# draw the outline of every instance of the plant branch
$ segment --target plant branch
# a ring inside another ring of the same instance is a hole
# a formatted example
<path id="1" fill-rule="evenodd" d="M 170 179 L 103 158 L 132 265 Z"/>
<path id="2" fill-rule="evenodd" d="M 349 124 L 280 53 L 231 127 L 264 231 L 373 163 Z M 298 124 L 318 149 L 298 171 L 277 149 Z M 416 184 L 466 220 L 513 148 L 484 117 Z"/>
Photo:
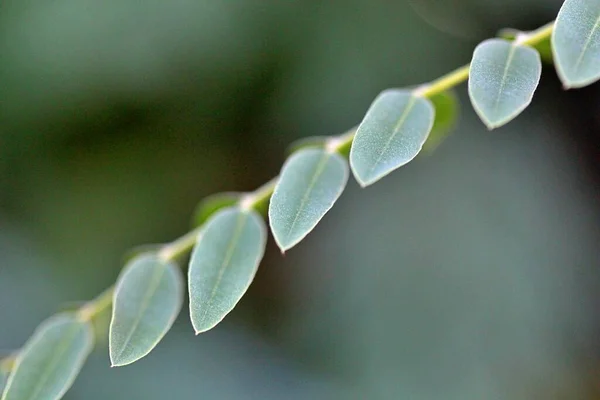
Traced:
<path id="1" fill-rule="evenodd" d="M 469 63 L 427 84 L 417 87 L 414 92 L 415 95 L 430 98 L 456 86 L 467 80 L 469 76 Z M 170 243 L 163 246 L 158 252 L 158 256 L 165 260 L 175 260 L 185 255 L 191 251 L 195 244 L 202 227 L 198 227 Z M 239 206 L 245 209 L 254 209 L 260 211 L 266 209 L 278 181 L 279 177 L 275 177 L 255 191 L 245 195 L 239 202 Z M 87 321 L 91 320 L 112 305 L 115 288 L 114 284 L 93 300 L 87 303 L 79 309 L 78 314 L 81 319 Z M 328 151 L 336 151 L 347 158 L 357 129 L 356 127 L 341 135 L 329 137 L 324 146 Z M 534 46 L 550 37 L 555 23 L 551 22 L 535 30 L 518 35 L 515 42 L 519 44 Z M 0 360 L 0 366 L 5 367 L 11 366 L 14 360 L 14 355 Z"/>

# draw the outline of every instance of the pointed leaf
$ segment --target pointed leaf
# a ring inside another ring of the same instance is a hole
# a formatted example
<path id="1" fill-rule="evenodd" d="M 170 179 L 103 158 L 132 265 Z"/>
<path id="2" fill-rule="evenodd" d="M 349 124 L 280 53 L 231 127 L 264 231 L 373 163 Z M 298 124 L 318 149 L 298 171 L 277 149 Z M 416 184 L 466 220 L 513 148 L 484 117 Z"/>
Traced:
<path id="1" fill-rule="evenodd" d="M 330 209 L 343 191 L 347 183 L 349 172 L 347 163 L 339 154 L 320 149 L 305 149 L 294 154 L 287 160 L 282 169 L 279 180 L 270 202 L 269 211 L 269 221 L 275 240 L 282 251 L 289 249 L 302 240 L 317 224 Z"/>
<path id="2" fill-rule="evenodd" d="M 234 206 L 240 199 L 243 193 L 233 192 L 223 192 L 210 195 L 200 201 L 195 210 L 193 220 L 193 224 L 195 227 L 203 225 L 208 219 L 218 211 L 224 208 Z"/>
<path id="3" fill-rule="evenodd" d="M 566 88 L 576 88 L 588 85 L 600 79 L 600 0 L 565 0 L 558 14 L 552 36 L 552 44 L 557 71 L 560 78 Z"/>
<path id="4" fill-rule="evenodd" d="M 266 240 L 266 228 L 263 220 L 256 212 L 232 207 L 220 211 L 208 221 L 192 253 L 188 274 L 191 321 L 197 334 L 209 330 L 218 324 L 236 305 L 248 288 L 254 277 L 265 250 Z"/>
<path id="5" fill-rule="evenodd" d="M 360 185 L 364 187 L 374 183 L 396 169 L 412 160 L 419 153 L 431 130 L 434 118 L 434 108 L 429 100 L 414 95 L 408 90 L 386 90 L 375 99 L 357 130 L 350 153 L 350 164 L 355 177 Z"/>
<path id="6" fill-rule="evenodd" d="M 537 51 L 529 46 L 524 46 L 501 39 L 490 39 L 481 43 L 476 47 L 471 64 L 468 88 L 470 98 L 476 112 L 489 129 L 497 128 L 513 119 L 528 106 L 538 85 L 541 74 L 541 60 Z"/>
<path id="7" fill-rule="evenodd" d="M 122 366 L 132 363 L 145 356 L 158 344 L 171 327 L 181 309 L 184 292 L 182 275 L 178 266 L 169 261 L 165 261 L 154 255 L 147 254 L 139 257 L 130 262 L 124 269 L 118 279 L 114 295 L 112 319 L 110 324 L 109 341 L 109 352 L 112 366 Z"/>
<path id="8" fill-rule="evenodd" d="M 435 109 L 435 114 L 434 123 L 430 133 L 423 147 L 423 152 L 433 152 L 441 142 L 447 137 L 457 124 L 459 113 L 459 103 L 458 99 L 453 91 L 446 91 L 435 95 L 430 99 Z"/>
<path id="9" fill-rule="evenodd" d="M 17 357 L 15 366 L 6 384 L 5 390 L 2 396 L 2 400 L 51 400 L 60 399 L 71 386 L 82 367 L 93 346 L 93 335 L 91 326 L 86 322 L 79 320 L 74 314 L 58 314 L 43 322 L 36 330 Z"/>

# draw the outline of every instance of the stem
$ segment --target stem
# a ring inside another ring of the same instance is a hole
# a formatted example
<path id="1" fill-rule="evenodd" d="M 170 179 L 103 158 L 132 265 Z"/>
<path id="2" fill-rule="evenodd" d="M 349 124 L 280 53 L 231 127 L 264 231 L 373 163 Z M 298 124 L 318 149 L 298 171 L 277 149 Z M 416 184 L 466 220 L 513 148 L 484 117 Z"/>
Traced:
<path id="1" fill-rule="evenodd" d="M 196 242 L 201 231 L 202 227 L 198 227 L 182 236 L 169 244 L 164 246 L 159 252 L 159 257 L 166 261 L 171 261 L 181 257 L 188 253 L 192 249 Z"/>
<path id="2" fill-rule="evenodd" d="M 467 64 L 445 75 L 440 78 L 415 90 L 414 94 L 421 97 L 430 98 L 438 94 L 456 86 L 461 83 L 467 80 L 469 75 L 470 64 Z"/>
<path id="3" fill-rule="evenodd" d="M 551 37 L 554 28 L 555 22 L 553 21 L 533 31 L 524 34 L 518 41 L 519 44 L 534 46 Z"/>
<path id="4" fill-rule="evenodd" d="M 469 76 L 469 63 L 427 84 L 418 87 L 413 93 L 418 96 L 430 98 L 456 86 L 467 80 Z M 201 231 L 200 226 L 163 247 L 158 251 L 158 256 L 165 261 L 170 261 L 181 257 L 191 251 Z M 247 210 L 253 209 L 261 210 L 266 208 L 278 182 L 279 177 L 275 177 L 256 190 L 242 197 L 239 206 Z M 80 320 L 89 321 L 112 305 L 115 286 L 114 284 L 93 300 L 87 303 L 77 312 Z M 534 46 L 547 39 L 551 36 L 555 22 L 551 22 L 533 31 L 519 35 L 515 41 L 517 44 Z M 331 137 L 326 144 L 326 150 L 331 151 L 336 151 L 347 158 L 357 129 L 356 127 L 341 135 Z M 0 360 L 0 368 L 10 368 L 14 362 L 15 355 Z"/>
<path id="5" fill-rule="evenodd" d="M 267 206 L 279 180 L 279 176 L 276 176 L 253 192 L 246 195 L 241 198 L 239 204 L 242 209 L 248 210 L 252 209 L 259 210 L 265 209 Z"/>
<path id="6" fill-rule="evenodd" d="M 78 312 L 79 318 L 83 321 L 91 321 L 95 317 L 106 309 L 110 307 L 112 303 L 115 285 L 113 285 L 107 289 L 93 300 L 85 304 Z"/>

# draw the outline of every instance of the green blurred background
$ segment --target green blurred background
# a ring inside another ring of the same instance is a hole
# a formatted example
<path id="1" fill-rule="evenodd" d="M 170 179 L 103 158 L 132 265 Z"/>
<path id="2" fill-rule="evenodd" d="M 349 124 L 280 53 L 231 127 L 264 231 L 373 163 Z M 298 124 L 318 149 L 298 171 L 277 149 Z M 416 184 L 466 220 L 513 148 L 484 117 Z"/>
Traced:
<path id="1" fill-rule="evenodd" d="M 127 251 L 138 244 L 168 242 L 189 229 L 195 204 L 204 196 L 224 190 L 252 190 L 279 172 L 287 144 L 301 137 L 341 133 L 361 120 L 372 99 L 383 89 L 423 83 L 467 62 L 475 45 L 504 27 L 532 29 L 556 17 L 561 0 L 268 1 L 148 0 L 4 0 L 0 6 L 0 348 L 5 354 L 20 347 L 40 321 L 73 301 L 90 299 L 115 281 Z M 600 218 L 600 91 L 597 84 L 581 91 L 563 92 L 551 66 L 547 66 L 532 106 L 508 126 L 489 133 L 471 110 L 464 84 L 457 91 L 463 105 L 458 127 L 438 148 L 364 191 L 352 181 L 337 205 L 306 240 L 282 258 L 272 242 L 248 295 L 218 328 L 195 338 L 185 310 L 168 336 L 146 359 L 127 367 L 110 370 L 104 337 L 66 399 L 502 399 L 598 399 L 600 356 L 598 313 Z"/>

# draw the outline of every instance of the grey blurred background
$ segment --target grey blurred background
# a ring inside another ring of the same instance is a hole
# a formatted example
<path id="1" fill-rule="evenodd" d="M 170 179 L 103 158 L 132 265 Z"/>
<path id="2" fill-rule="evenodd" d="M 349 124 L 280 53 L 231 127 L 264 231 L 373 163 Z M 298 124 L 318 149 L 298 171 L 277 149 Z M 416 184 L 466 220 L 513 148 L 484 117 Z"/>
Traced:
<path id="1" fill-rule="evenodd" d="M 408 86 L 431 80 L 469 61 L 474 45 L 505 27 L 532 29 L 556 17 L 561 0 L 261 1 L 6 0 L 0 4 L 0 350 L 7 352 L 20 347 L 39 322 L 71 302 L 90 299 L 116 280 L 126 252 L 135 245 L 168 241 L 188 230 L 194 206 L 203 196 L 223 190 L 251 190 L 278 173 L 286 146 L 296 138 L 340 133 L 358 123 L 374 97 L 384 88 Z M 489 133 L 471 110 L 464 84 L 457 91 L 462 103 L 460 120 L 452 135 L 435 150 L 364 191 L 352 181 L 337 205 L 306 240 L 282 258 L 272 242 L 251 290 L 225 322 L 212 331 L 195 337 L 184 309 L 172 332 L 146 359 L 127 367 L 110 370 L 104 337 L 66 399 L 501 399 L 600 399 L 599 283 L 600 91 L 597 84 L 580 91 L 563 92 L 551 66 L 546 67 L 532 106 L 508 126 Z"/>

